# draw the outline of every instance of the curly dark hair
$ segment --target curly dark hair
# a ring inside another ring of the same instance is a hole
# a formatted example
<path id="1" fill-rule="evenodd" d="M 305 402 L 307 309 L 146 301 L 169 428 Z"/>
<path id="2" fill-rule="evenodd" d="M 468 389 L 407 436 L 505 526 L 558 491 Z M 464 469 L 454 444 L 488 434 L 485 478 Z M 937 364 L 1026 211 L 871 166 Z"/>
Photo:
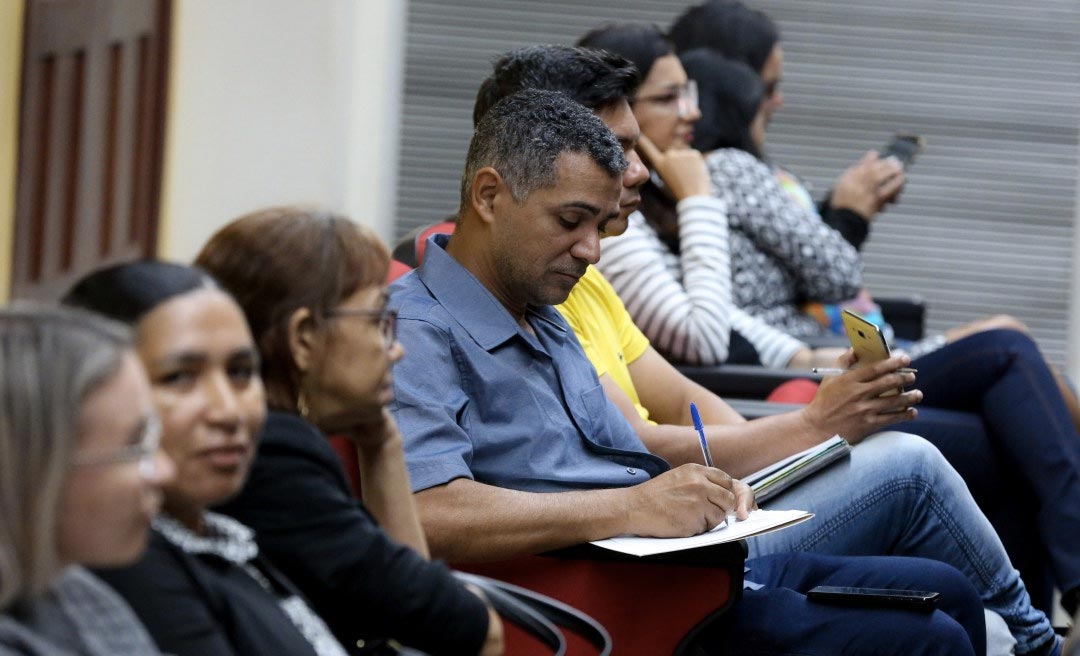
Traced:
<path id="1" fill-rule="evenodd" d="M 502 99 L 526 89 L 537 89 L 562 92 L 572 100 L 594 111 L 633 96 L 640 82 L 639 72 L 631 62 L 619 55 L 590 49 L 557 45 L 537 45 L 515 49 L 500 56 L 493 64 L 493 71 L 481 84 L 476 97 L 473 113 L 473 121 L 476 126 L 490 108 Z"/>

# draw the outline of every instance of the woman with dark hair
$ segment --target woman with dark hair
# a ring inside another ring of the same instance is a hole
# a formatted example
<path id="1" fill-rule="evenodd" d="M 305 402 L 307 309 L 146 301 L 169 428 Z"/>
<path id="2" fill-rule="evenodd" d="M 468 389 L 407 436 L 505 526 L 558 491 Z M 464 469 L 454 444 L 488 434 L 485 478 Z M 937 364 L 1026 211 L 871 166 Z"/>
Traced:
<path id="1" fill-rule="evenodd" d="M 236 495 L 245 483 L 265 415 L 265 398 L 257 367 L 259 359 L 243 316 L 233 300 L 202 271 L 178 264 L 144 261 L 104 268 L 76 283 L 64 301 L 128 323 L 135 330 L 137 351 L 151 378 L 154 401 L 163 426 L 162 448 L 175 461 L 179 475 L 165 490 L 164 512 L 155 520 L 150 547 L 139 563 L 99 574 L 130 602 L 161 648 L 180 655 L 231 654 L 310 654 L 314 656 L 344 655 L 344 650 L 290 582 L 258 552 L 251 530 L 234 520 L 206 509 Z"/>
<path id="2" fill-rule="evenodd" d="M 761 78 L 763 95 L 761 102 L 757 146 L 740 148 L 764 161 L 765 132 L 774 112 L 783 106 L 781 86 L 783 55 L 778 26 L 765 13 L 747 7 L 737 0 L 711 0 L 689 9 L 673 23 L 671 34 L 680 55 L 695 49 L 708 49 L 728 59 L 746 64 Z M 905 181 L 903 169 L 895 158 L 880 158 L 875 151 L 869 151 L 854 165 L 844 171 L 825 198 L 816 207 L 809 191 L 798 177 L 775 163 L 770 163 L 771 173 L 788 196 L 795 215 L 805 214 L 816 215 L 858 250 L 868 236 L 871 222 L 885 205 L 895 200 Z M 864 289 L 839 303 L 821 301 L 813 298 L 801 299 L 797 314 L 780 313 L 785 323 L 777 323 L 775 314 L 760 317 L 761 304 L 745 309 L 774 326 L 796 336 L 845 335 L 840 313 L 844 309 L 851 309 L 882 327 L 890 335 L 892 329 L 885 322 L 879 307 Z M 802 228 L 798 223 L 781 227 L 779 238 L 770 233 L 774 228 L 767 226 L 767 239 L 783 244 L 798 243 L 798 238 L 789 239 L 784 231 Z M 818 234 L 827 248 L 836 249 L 835 232 Z M 740 252 L 733 252 L 733 267 L 737 270 L 746 265 Z M 753 291 L 767 296 L 770 289 L 758 285 Z M 840 259 L 840 266 L 850 269 L 850 260 Z M 803 271 L 795 271 L 796 276 L 813 275 Z M 747 301 L 745 292 L 736 301 Z M 932 342 L 918 348 L 927 348 Z"/>
<path id="3" fill-rule="evenodd" d="M 132 350 L 128 332 L 123 327 L 87 313 L 46 307 L 18 306 L 0 310 L 0 572 L 0 655 L 71 656 L 155 655 L 159 651 L 129 606 L 85 567 L 122 567 L 138 558 L 146 546 L 149 524 L 161 502 L 160 487 L 174 476 L 170 462 L 157 451 L 159 432 L 146 375 Z"/>
<path id="4" fill-rule="evenodd" d="M 427 547 L 417 515 L 405 466 L 402 438 L 386 407 L 392 398 L 391 364 L 404 355 L 395 337 L 395 315 L 386 309 L 385 280 L 389 264 L 389 251 L 372 232 L 339 215 L 297 207 L 279 207 L 259 211 L 235 220 L 212 236 L 195 260 L 233 294 L 250 323 L 259 352 L 271 412 L 248 484 L 241 495 L 219 509 L 256 529 L 259 546 L 297 583 L 345 645 L 363 645 L 375 637 L 393 638 L 432 654 L 501 654 L 501 622 L 480 599 L 461 586 L 443 565 L 426 561 Z M 364 505 L 353 498 L 342 466 L 326 435 L 344 435 L 356 444 Z"/>
<path id="5" fill-rule="evenodd" d="M 773 367 L 831 366 L 839 352 L 832 349 L 816 353 L 795 339 L 736 308 L 732 302 L 725 205 L 714 195 L 701 152 L 690 148 L 699 114 L 697 85 L 688 78 L 666 37 L 654 26 L 620 24 L 594 29 L 579 40 L 579 46 L 609 50 L 633 60 L 644 78 L 631 104 L 641 131 L 639 152 L 650 171 L 650 180 L 642 187 L 642 208 L 628 217 L 629 227 L 623 237 L 602 241 L 603 256 L 597 266 L 625 299 L 639 325 L 658 350 L 669 358 L 695 364 L 715 364 L 723 362 L 760 363 Z M 668 258 L 682 254 L 682 275 L 670 275 Z M 703 283 L 683 287 L 684 280 Z"/>
<path id="6" fill-rule="evenodd" d="M 103 269 L 82 280 L 70 291 L 65 301 L 129 322 L 136 330 L 138 352 L 149 371 L 164 429 L 163 448 L 175 457 L 181 476 L 166 493 L 165 516 L 157 522 L 150 553 L 135 567 L 101 573 L 105 579 L 131 601 L 161 647 L 177 654 L 339 654 L 370 641 L 368 653 L 379 653 L 381 642 L 371 638 L 398 636 L 407 642 L 424 628 L 413 625 L 410 635 L 399 634 L 402 612 L 395 591 L 430 585 L 433 579 L 448 588 L 459 589 L 453 580 L 406 547 L 393 543 L 349 495 L 310 494 L 310 488 L 334 486 L 344 474 L 327 442 L 302 445 L 315 455 L 288 470 L 274 470 L 281 450 L 273 414 L 261 445 L 255 442 L 266 415 L 266 396 L 259 371 L 261 359 L 240 306 L 201 269 L 171 263 L 144 261 Z M 351 596 L 332 610 L 354 619 L 347 627 L 334 625 L 331 632 L 304 598 L 311 598 L 319 615 L 327 593 L 294 575 L 294 568 L 335 550 L 339 586 Z M 284 554 L 267 548 L 262 535 L 266 522 L 281 530 L 297 508 L 304 508 L 306 524 L 284 526 L 288 540 L 305 548 Z M 250 526 L 206 508 L 223 503 L 251 509 L 256 515 Z M 352 272 L 379 268 L 362 253 L 348 263 Z M 327 515 L 335 516 L 333 543 L 326 545 Z M 481 621 L 485 607 L 463 588 L 460 595 L 478 605 Z M 374 498 L 395 493 L 392 489 L 371 491 Z M 283 388 L 267 385 L 280 399 Z M 357 395 L 357 407 L 363 408 L 364 396 Z M 398 540 L 417 538 L 405 531 Z"/>

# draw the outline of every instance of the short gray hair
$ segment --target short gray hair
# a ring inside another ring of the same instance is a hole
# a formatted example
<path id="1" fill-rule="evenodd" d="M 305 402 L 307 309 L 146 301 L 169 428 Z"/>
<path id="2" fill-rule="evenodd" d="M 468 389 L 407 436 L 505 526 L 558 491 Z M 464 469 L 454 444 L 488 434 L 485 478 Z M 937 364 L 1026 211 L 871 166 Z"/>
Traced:
<path id="1" fill-rule="evenodd" d="M 78 439 L 83 400 L 118 371 L 124 354 L 132 345 L 128 328 L 84 311 L 45 306 L 18 304 L 0 310 L 0 609 L 47 589 L 59 572 L 57 545 L 57 520 L 62 489 Z"/>
<path id="2" fill-rule="evenodd" d="M 461 210 L 466 210 L 475 176 L 483 167 L 492 167 L 503 177 L 514 199 L 520 203 L 535 190 L 555 184 L 557 157 L 565 152 L 584 153 L 613 178 L 621 176 L 628 164 L 619 141 L 605 124 L 593 112 L 559 92 L 528 89 L 502 99 L 487 111 L 477 126 L 470 144 L 461 183 Z"/>

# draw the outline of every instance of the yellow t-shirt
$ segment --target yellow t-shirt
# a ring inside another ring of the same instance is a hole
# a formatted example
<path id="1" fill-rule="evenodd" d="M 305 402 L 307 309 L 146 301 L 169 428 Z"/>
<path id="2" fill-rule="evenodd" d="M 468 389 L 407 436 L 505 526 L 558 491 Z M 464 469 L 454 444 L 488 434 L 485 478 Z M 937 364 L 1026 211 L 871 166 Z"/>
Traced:
<path id="1" fill-rule="evenodd" d="M 641 404 L 627 366 L 641 356 L 649 347 L 649 341 L 633 322 L 624 305 L 612 286 L 595 267 L 589 266 L 585 274 L 574 287 L 566 301 L 556 307 L 573 329 L 587 356 L 600 376 L 607 373 L 630 398 L 643 419 L 648 420 L 650 414 Z"/>

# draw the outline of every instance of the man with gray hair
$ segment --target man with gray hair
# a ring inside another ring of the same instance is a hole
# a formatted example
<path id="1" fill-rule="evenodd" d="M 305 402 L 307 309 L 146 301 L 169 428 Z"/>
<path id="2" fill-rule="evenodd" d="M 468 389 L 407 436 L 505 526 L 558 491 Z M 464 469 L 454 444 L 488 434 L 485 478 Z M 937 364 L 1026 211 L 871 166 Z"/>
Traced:
<path id="1" fill-rule="evenodd" d="M 540 552 L 625 533 L 660 536 L 687 536 L 717 525 L 730 512 L 743 519 L 754 503 L 749 489 L 720 470 L 692 463 L 673 468 L 648 450 L 606 395 L 574 335 L 552 305 L 563 301 L 589 265 L 599 259 L 599 234 L 619 218 L 620 190 L 627 162 L 619 142 L 599 117 L 558 92 L 525 90 L 494 103 L 478 124 L 466 161 L 458 226 L 452 237 L 435 236 L 419 269 L 393 285 L 390 306 L 398 312 L 398 336 L 409 355 L 395 366 L 395 397 L 391 407 L 406 443 L 410 475 L 433 555 L 455 561 L 489 561 Z M 804 554 L 786 554 L 751 560 L 751 576 L 766 588 L 746 591 L 741 601 L 705 633 L 708 652 L 800 653 L 957 654 L 982 652 L 982 607 L 971 585 L 955 569 L 932 561 L 904 558 L 841 558 Z M 808 602 L 803 593 L 815 584 L 823 583 L 939 589 L 948 601 L 928 615 L 879 609 L 841 609 Z"/>
<path id="2" fill-rule="evenodd" d="M 731 510 L 745 517 L 753 500 L 748 489 L 719 470 L 690 465 L 670 472 L 664 460 L 650 454 L 605 396 L 571 332 L 552 305 L 562 302 L 600 252 L 599 236 L 609 222 L 619 219 L 620 177 L 628 164 L 619 142 L 596 115 L 557 92 L 527 90 L 498 102 L 480 121 L 467 154 L 457 230 L 452 237 L 430 243 L 422 268 L 393 285 L 391 305 L 398 309 L 400 333 L 414 355 L 396 379 L 393 410 L 406 421 L 411 481 L 426 499 L 464 497 L 481 502 L 506 530 L 470 545 L 461 544 L 460 524 L 428 532 L 434 551 L 451 560 L 483 560 L 531 553 L 623 533 L 673 536 L 694 534 L 720 523 Z M 513 504 L 501 502 L 505 489 L 532 489 L 540 479 L 545 491 L 561 491 L 561 495 L 526 495 Z M 583 431 L 588 447 L 564 438 Z M 671 504 L 686 512 L 663 512 Z"/>

